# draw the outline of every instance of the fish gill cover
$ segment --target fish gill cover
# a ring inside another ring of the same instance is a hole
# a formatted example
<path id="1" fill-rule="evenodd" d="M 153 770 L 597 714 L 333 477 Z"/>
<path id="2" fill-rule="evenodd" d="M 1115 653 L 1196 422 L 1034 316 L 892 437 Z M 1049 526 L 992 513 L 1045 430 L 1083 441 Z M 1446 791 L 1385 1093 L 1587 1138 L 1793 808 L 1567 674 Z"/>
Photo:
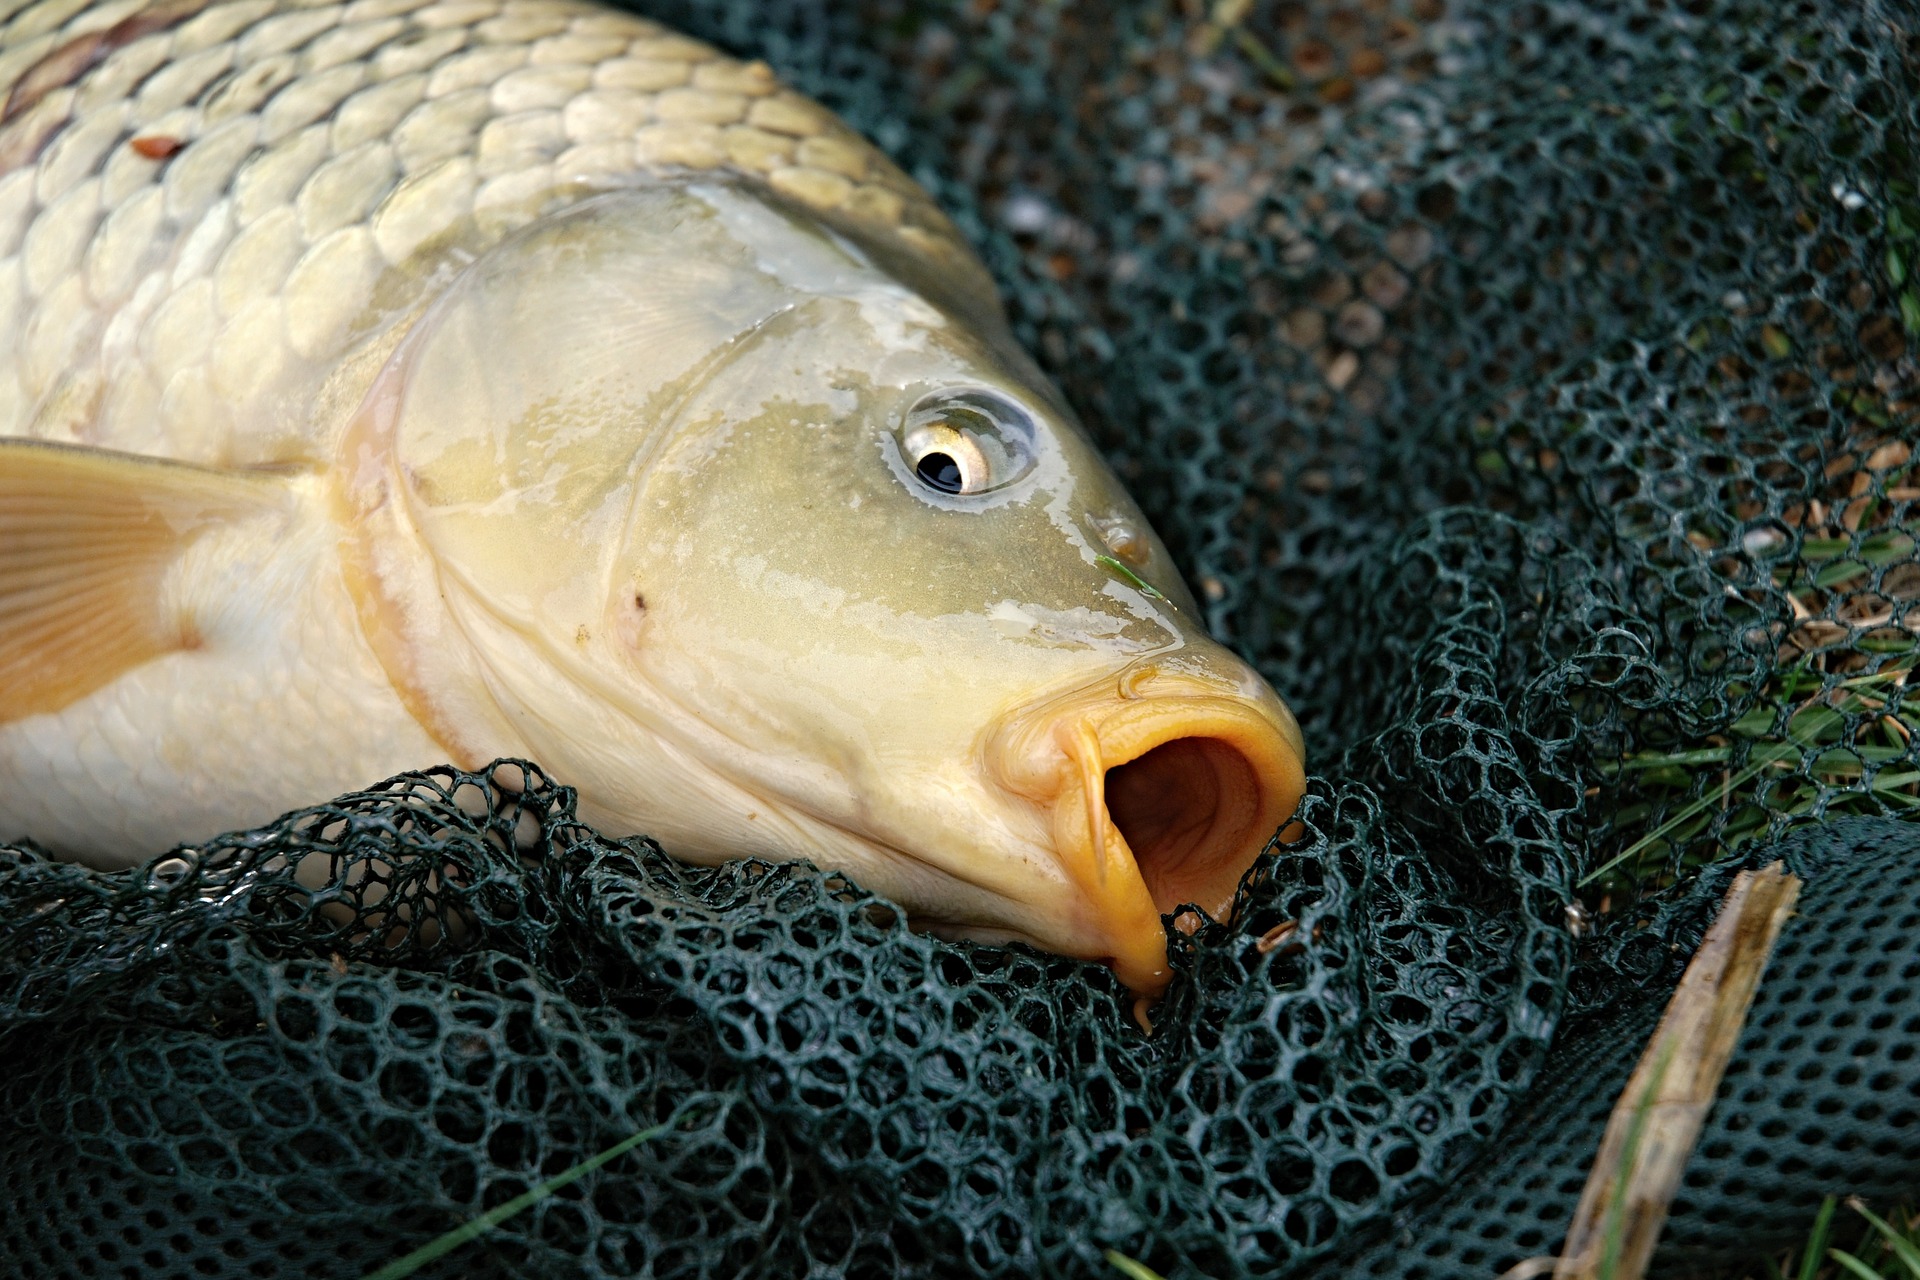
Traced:
<path id="1" fill-rule="evenodd" d="M 1920 1169 L 1915 1073 L 1920 829 L 1884 820 L 1920 809 L 1919 695 L 1906 686 L 1920 640 L 1920 407 L 1911 350 L 1920 327 L 1914 12 L 1888 3 L 1621 3 L 933 4 L 736 0 L 639 8 L 740 54 L 762 57 L 886 146 L 957 215 L 999 276 L 1020 336 L 1067 390 L 1188 569 L 1215 624 L 1297 707 L 1318 767 L 1296 839 L 1256 866 L 1232 923 L 1176 935 L 1177 977 L 1147 1039 L 1105 969 L 917 935 L 831 868 L 679 865 L 646 841 L 609 842 L 573 819 L 570 792 L 532 768 L 413 776 L 121 874 L 54 864 L 26 845 L 0 856 L 0 1271 L 27 1276 L 360 1275 L 642 1130 L 670 1126 L 420 1274 L 568 1276 L 1103 1275 L 1108 1247 L 1178 1275 L 1482 1274 L 1553 1246 L 1587 1155 L 1571 1117 L 1603 1111 L 1735 864 L 1767 857 L 1789 828 L 1865 816 L 1795 838 L 1814 883 L 1733 1070 L 1676 1223 L 1672 1267 L 1793 1236 L 1822 1191 L 1909 1191 Z"/>

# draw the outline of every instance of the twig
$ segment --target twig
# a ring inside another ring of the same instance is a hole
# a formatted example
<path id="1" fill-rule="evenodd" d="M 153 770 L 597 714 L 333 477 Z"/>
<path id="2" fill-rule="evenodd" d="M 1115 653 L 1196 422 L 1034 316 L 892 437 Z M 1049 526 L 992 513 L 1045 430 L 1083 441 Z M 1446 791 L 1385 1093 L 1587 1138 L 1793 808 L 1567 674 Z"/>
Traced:
<path id="1" fill-rule="evenodd" d="M 1734 1047 L 1767 960 L 1802 884 L 1777 862 L 1758 872 L 1742 872 L 1736 879 L 1717 918 L 1684 975 L 1654 1035 L 1614 1109 L 1554 1274 L 1556 1280 L 1640 1280 L 1650 1259 L 1671 1202 Z"/>

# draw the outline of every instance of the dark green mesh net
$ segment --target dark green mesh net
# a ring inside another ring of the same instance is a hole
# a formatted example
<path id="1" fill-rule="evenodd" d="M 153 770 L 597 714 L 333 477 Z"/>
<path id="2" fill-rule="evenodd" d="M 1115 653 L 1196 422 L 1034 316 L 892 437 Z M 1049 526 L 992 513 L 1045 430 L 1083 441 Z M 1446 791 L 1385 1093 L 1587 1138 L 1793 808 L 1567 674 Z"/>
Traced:
<path id="1" fill-rule="evenodd" d="M 1777 851 L 1809 883 L 1781 938 L 1667 1222 L 1654 1272 L 1687 1275 L 1751 1262 L 1758 1250 L 1800 1241 L 1821 1197 L 1854 1190 L 1912 1196 L 1916 1183 L 1920 1096 L 1914 1092 L 1920 1021 L 1913 997 L 1920 965 L 1920 827 L 1886 820 L 1852 818 L 1796 835 Z M 1520 1259 L 1553 1252 L 1571 1220 L 1611 1110 L 1664 1008 L 1665 992 L 1647 992 L 1566 1028 L 1528 1098 L 1512 1110 L 1501 1136 L 1472 1159 L 1444 1195 L 1358 1231 L 1328 1274 L 1379 1277 L 1383 1280 L 1489 1280 Z M 1672 917 L 1654 935 L 1690 950 L 1698 935 Z"/>
<path id="2" fill-rule="evenodd" d="M 1824 1192 L 1905 1193 L 1920 1182 L 1917 828 L 1884 820 L 1920 809 L 1920 694 L 1906 688 L 1920 638 L 1920 378 L 1908 350 L 1920 325 L 1915 13 L 1877 3 L 1399 3 L 1218 5 L 740 0 L 640 7 L 741 54 L 761 56 L 883 143 L 957 215 L 1000 278 L 1020 335 L 1067 390 L 1188 569 L 1219 632 L 1255 660 L 1301 714 L 1316 769 L 1302 835 L 1250 874 L 1233 921 L 1176 937 L 1178 975 L 1147 1039 L 1106 971 L 1024 951 L 952 945 L 914 934 L 831 868 L 679 865 L 647 842 L 608 842 L 573 820 L 569 793 L 529 768 L 411 777 L 122 874 L 55 865 L 24 844 L 0 861 L 0 1274 L 358 1276 L 643 1129 L 671 1127 L 422 1272 L 448 1276 L 1099 1276 L 1109 1247 L 1177 1275 L 1481 1274 L 1554 1245 L 1606 1108 L 1734 866 L 1762 859 L 1796 825 L 1833 844 L 1774 974 L 1701 1150 L 1668 1258 L 1682 1270 L 1792 1237 Z"/>

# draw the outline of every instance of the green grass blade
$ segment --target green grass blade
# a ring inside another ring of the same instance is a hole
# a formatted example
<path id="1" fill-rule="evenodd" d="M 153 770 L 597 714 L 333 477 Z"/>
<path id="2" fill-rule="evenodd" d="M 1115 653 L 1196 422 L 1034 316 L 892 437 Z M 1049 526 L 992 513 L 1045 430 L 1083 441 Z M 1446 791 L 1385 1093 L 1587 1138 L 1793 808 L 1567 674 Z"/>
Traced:
<path id="1" fill-rule="evenodd" d="M 484 1234 L 500 1223 L 640 1145 L 668 1131 L 679 1120 L 676 1116 L 661 1124 L 633 1135 L 477 1217 L 379 1269 L 366 1275 L 362 1280 L 403 1280 L 420 1268 Z"/>
<path id="2" fill-rule="evenodd" d="M 1576 887 L 1584 887 L 1616 867 L 1632 860 L 1667 834 L 1719 801 L 1722 791 L 1729 791 L 1750 781 L 1771 764 L 1778 762 L 1770 757 L 1750 765 L 1728 779 L 1721 790 L 1709 789 L 1701 796 L 1681 808 L 1657 828 L 1640 838 L 1626 850 L 1581 879 Z"/>
<path id="3" fill-rule="evenodd" d="M 1821 1262 L 1827 1249 L 1837 1205 L 1836 1197 L 1829 1195 L 1824 1199 L 1808 1238 L 1798 1271 L 1797 1280 L 1815 1280 Z"/>
<path id="4" fill-rule="evenodd" d="M 1250 32 L 1241 27 L 1234 30 L 1234 38 L 1242 53 L 1273 81 L 1277 88 L 1288 91 L 1295 87 L 1295 81 L 1291 72 L 1267 46 Z"/>
<path id="5" fill-rule="evenodd" d="M 1866 1219 L 1883 1239 L 1885 1245 L 1916 1280 L 1920 1280 L 1920 1248 L 1904 1234 L 1856 1200 L 1850 1202 L 1850 1207 Z"/>
<path id="6" fill-rule="evenodd" d="M 1165 596 L 1121 561 L 1110 555 L 1100 554 L 1095 557 L 1096 563 L 1149 598 L 1165 600 Z"/>
<path id="7" fill-rule="evenodd" d="M 1886 1278 L 1855 1256 L 1839 1249 L 1832 1249 L 1827 1252 L 1829 1257 L 1847 1271 L 1864 1280 L 1886 1280 Z"/>
<path id="8" fill-rule="evenodd" d="M 1106 1261 L 1130 1280 L 1163 1280 L 1160 1275 L 1140 1262 L 1109 1248 L 1104 1254 Z"/>
<path id="9" fill-rule="evenodd" d="M 1602 766 L 1603 768 L 1633 771 L 1657 768 L 1718 764 L 1725 763 L 1735 748 L 1728 746 L 1718 746 L 1685 751 L 1665 753 L 1645 753 L 1628 758 L 1615 765 Z"/>

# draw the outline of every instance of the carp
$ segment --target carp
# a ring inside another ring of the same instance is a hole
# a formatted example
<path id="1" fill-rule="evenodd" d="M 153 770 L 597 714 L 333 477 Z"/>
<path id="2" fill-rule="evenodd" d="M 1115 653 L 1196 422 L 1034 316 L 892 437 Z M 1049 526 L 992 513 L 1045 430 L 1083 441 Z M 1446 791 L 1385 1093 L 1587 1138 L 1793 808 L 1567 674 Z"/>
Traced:
<path id="1" fill-rule="evenodd" d="M 900 905 L 917 927 L 1103 961 L 1143 996 L 1168 980 L 1162 915 L 1188 903 L 1223 917 L 1242 876 L 1303 795 L 1303 742 L 1291 713 L 1252 668 L 1209 637 L 1168 553 L 1048 380 L 1014 342 L 987 273 L 928 195 L 865 140 L 772 74 L 638 17 L 568 0 L 43 0 L 6 7 L 0 42 L 0 837 L 28 836 L 64 858 L 113 867 L 412 768 L 529 757 L 577 788 L 583 817 L 610 834 L 648 833 L 684 860 L 811 859 Z"/>

